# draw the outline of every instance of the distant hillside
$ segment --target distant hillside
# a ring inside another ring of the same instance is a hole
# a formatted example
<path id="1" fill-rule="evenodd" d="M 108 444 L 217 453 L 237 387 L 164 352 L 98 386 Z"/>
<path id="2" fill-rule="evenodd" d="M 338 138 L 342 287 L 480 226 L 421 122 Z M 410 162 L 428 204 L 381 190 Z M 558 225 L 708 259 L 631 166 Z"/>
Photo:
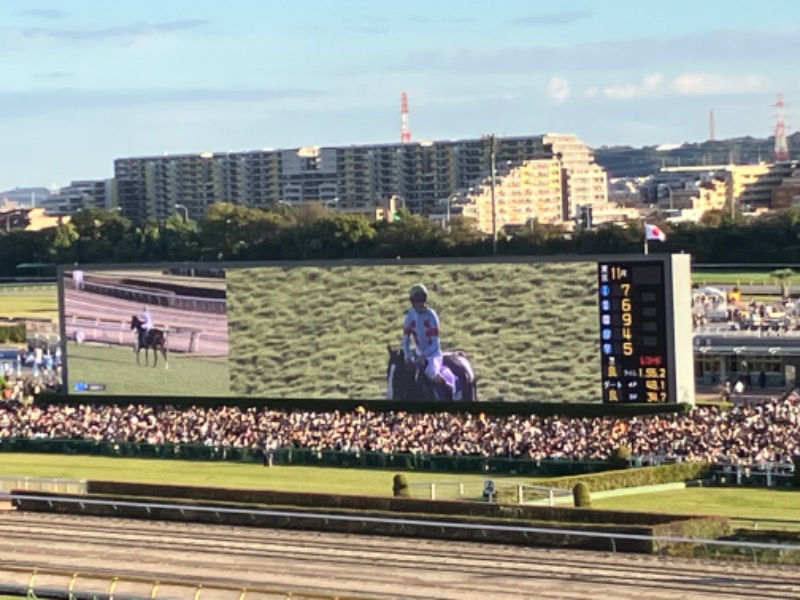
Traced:
<path id="1" fill-rule="evenodd" d="M 749 164 L 771 160 L 774 148 L 774 138 L 761 139 L 748 137 L 688 144 L 673 149 L 658 151 L 655 146 L 639 148 L 625 147 L 605 147 L 594 149 L 595 161 L 605 168 L 611 177 L 644 176 L 654 174 L 663 166 L 668 167 L 725 164 L 732 162 L 739 164 Z M 790 135 L 788 141 L 790 153 L 794 159 L 800 156 L 800 132 Z"/>

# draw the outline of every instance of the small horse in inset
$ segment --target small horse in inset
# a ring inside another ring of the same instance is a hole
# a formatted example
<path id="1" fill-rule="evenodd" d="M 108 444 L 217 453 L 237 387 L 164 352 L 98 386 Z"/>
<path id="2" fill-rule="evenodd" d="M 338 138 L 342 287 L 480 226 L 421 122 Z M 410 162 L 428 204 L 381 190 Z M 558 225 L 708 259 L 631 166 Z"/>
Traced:
<path id="1" fill-rule="evenodd" d="M 452 400 L 449 390 L 437 390 L 432 382 L 426 378 L 424 366 L 406 360 L 402 350 L 387 347 L 389 358 L 386 374 L 387 388 L 385 397 L 389 400 L 418 401 L 428 402 L 447 401 Z M 457 385 L 461 394 L 461 401 L 468 402 L 478 401 L 477 392 L 477 380 L 471 365 L 465 353 L 461 351 L 453 351 L 443 353 L 444 367 L 450 370 L 457 380 Z"/>
<path id="2" fill-rule="evenodd" d="M 167 337 L 167 333 L 159 329 L 153 328 L 143 332 L 143 323 L 135 314 L 131 321 L 130 329 L 136 331 L 137 339 L 135 349 L 137 364 L 140 364 L 140 357 L 139 352 L 143 347 L 145 350 L 145 366 L 148 366 L 149 361 L 148 352 L 151 348 L 153 350 L 154 362 L 153 367 L 157 366 L 158 356 L 159 350 L 163 356 L 165 364 L 165 369 L 169 368 L 168 358 Z M 141 339 L 144 339 L 144 346 L 140 345 Z"/>

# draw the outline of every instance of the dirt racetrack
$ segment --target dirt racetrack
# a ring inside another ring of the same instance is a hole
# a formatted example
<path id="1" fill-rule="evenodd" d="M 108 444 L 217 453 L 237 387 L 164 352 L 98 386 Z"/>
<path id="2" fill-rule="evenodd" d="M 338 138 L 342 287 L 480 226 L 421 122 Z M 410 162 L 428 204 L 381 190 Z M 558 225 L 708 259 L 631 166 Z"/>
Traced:
<path id="1" fill-rule="evenodd" d="M 82 327 L 87 341 L 97 341 L 115 344 L 121 343 L 132 345 L 135 338 L 129 327 L 131 316 L 142 312 L 142 303 L 88 292 L 64 288 L 64 314 L 68 338 L 78 329 L 72 326 L 71 321 L 75 317 L 79 322 L 98 318 L 101 322 L 118 324 L 118 329 L 93 331 L 91 327 Z M 228 356 L 228 325 L 227 315 L 189 311 L 184 309 L 153 306 L 152 310 L 155 327 L 173 330 L 178 329 L 197 330 L 199 336 L 195 353 L 199 355 L 212 356 Z M 186 352 L 189 348 L 190 332 L 178 332 L 169 333 L 169 346 L 171 351 Z"/>
<path id="2" fill-rule="evenodd" d="M 0 583 L 26 585 L 34 567 L 105 574 L 106 579 L 93 584 L 105 592 L 112 577 L 120 576 L 115 593 L 149 596 L 154 579 L 161 580 L 158 597 L 194 598 L 195 588 L 171 588 L 168 582 L 177 580 L 205 585 L 198 599 L 239 598 L 242 587 L 271 589 L 277 593 L 271 596 L 248 592 L 247 597 L 301 597 L 300 592 L 367 598 L 471 599 L 524 598 L 665 600 L 714 598 L 735 599 L 800 598 L 800 567 L 674 559 L 650 556 L 566 551 L 424 540 L 283 531 L 232 527 L 49 515 L 5 511 L 0 513 Z M 37 585 L 66 586 L 64 577 L 37 575 Z M 142 583 L 126 583 L 126 578 L 142 577 Z M 229 589 L 211 589 L 215 583 Z"/>

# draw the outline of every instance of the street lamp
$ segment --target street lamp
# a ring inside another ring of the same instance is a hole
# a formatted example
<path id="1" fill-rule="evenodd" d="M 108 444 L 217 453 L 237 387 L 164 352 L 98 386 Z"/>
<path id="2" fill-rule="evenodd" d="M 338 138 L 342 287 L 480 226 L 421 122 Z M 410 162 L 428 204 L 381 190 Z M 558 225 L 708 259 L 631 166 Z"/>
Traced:
<path id="1" fill-rule="evenodd" d="M 180 210 L 183 211 L 183 217 L 184 223 L 188 222 L 188 208 L 181 204 L 175 204 L 174 207 L 176 210 Z"/>
<path id="2" fill-rule="evenodd" d="M 496 139 L 493 133 L 489 136 L 490 150 L 490 171 L 491 175 L 490 180 L 491 204 L 492 230 L 493 255 L 497 256 L 497 229 L 496 206 L 495 190 L 496 184 Z"/>
<path id="3" fill-rule="evenodd" d="M 446 205 L 446 228 L 449 232 L 450 229 L 451 215 L 451 206 L 453 202 L 459 198 L 459 194 L 452 194 L 447 197 L 444 201 Z"/>

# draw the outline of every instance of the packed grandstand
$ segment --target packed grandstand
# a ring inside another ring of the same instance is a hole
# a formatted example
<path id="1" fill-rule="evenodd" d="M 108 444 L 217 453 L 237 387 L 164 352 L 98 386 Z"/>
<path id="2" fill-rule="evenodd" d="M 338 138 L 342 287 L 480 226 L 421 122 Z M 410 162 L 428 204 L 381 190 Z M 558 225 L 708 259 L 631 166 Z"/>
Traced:
<path id="1" fill-rule="evenodd" d="M 555 459 L 606 460 L 617 447 L 628 446 L 632 456 L 651 464 L 680 461 L 704 461 L 741 464 L 775 463 L 791 465 L 793 456 L 800 453 L 800 401 L 795 393 L 783 398 L 767 398 L 733 407 L 697 406 L 689 412 L 652 416 L 575 418 L 527 415 L 493 416 L 464 413 L 412 413 L 396 411 L 380 412 L 360 408 L 352 411 L 313 412 L 298 410 L 272 410 L 268 408 L 207 407 L 175 408 L 132 404 L 95 406 L 78 403 L 41 406 L 13 397 L 0 402 L 0 438 L 35 438 L 109 441 L 150 444 L 192 444 L 266 451 L 287 447 L 344 452 L 422 453 L 431 455 L 500 457 L 525 460 Z"/>

